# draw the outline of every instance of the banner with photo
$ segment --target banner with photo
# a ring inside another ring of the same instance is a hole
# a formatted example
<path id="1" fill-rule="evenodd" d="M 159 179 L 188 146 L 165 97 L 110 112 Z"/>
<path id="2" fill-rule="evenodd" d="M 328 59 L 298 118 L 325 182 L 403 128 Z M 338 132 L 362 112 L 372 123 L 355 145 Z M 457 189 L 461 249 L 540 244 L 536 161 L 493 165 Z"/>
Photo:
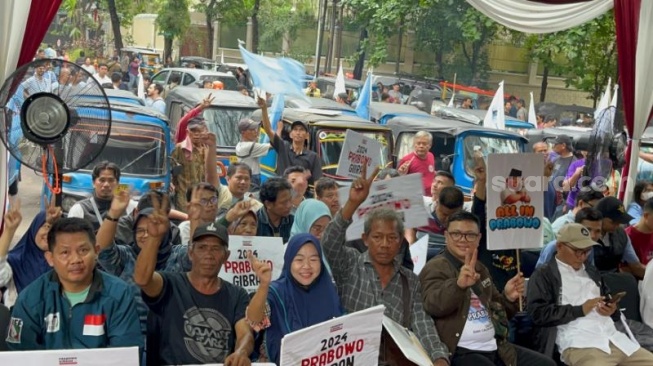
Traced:
<path id="1" fill-rule="evenodd" d="M 548 178 L 543 176 L 544 168 L 544 160 L 541 154 L 530 153 L 528 154 L 489 154 L 487 161 L 488 182 L 487 187 L 487 246 L 489 250 L 524 249 L 539 248 L 543 246 L 542 226 L 544 202 L 544 192 L 548 186 Z"/>
<path id="2" fill-rule="evenodd" d="M 229 245 L 230 255 L 228 259 L 222 267 L 219 277 L 237 286 L 242 287 L 250 293 L 255 292 L 259 284 L 259 280 L 256 274 L 253 270 L 247 256 L 248 251 L 252 251 L 254 256 L 271 264 L 272 270 L 272 280 L 276 280 L 280 276 L 283 266 L 285 249 L 282 238 L 278 237 L 262 237 L 240 236 L 229 236 Z"/>

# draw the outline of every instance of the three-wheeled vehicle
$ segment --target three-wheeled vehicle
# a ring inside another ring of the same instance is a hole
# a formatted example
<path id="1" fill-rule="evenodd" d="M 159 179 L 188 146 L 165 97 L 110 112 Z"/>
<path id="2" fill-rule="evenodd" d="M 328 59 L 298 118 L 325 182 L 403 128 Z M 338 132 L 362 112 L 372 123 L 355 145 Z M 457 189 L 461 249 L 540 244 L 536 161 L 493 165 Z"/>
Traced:
<path id="1" fill-rule="evenodd" d="M 467 196 L 471 193 L 473 182 L 473 154 L 476 148 L 481 150 L 486 156 L 492 153 L 519 153 L 524 152 L 527 139 L 517 133 L 487 128 L 460 121 L 435 117 L 398 116 L 389 120 L 386 125 L 392 129 L 395 146 L 394 150 L 396 161 L 413 151 L 413 143 L 414 135 L 419 131 L 426 131 L 431 133 L 433 140 L 431 151 L 436 159 L 436 170 L 444 170 L 449 171 L 454 175 L 457 186 L 461 188 Z"/>
<path id="2" fill-rule="evenodd" d="M 566 135 L 571 138 L 574 150 L 583 151 L 587 151 L 589 147 L 591 132 L 591 128 L 570 127 L 558 127 L 542 129 L 534 129 L 527 131 L 525 136 L 529 139 L 528 150 L 532 152 L 532 146 L 539 141 L 543 141 L 547 143 L 552 150 L 555 138 L 559 135 Z"/>
<path id="3" fill-rule="evenodd" d="M 150 108 L 130 103 L 110 99 L 112 122 L 109 137 L 103 150 L 94 161 L 77 171 L 64 174 L 62 186 L 63 197 L 62 204 L 62 209 L 66 214 L 74 203 L 93 194 L 93 184 L 91 175 L 94 165 L 101 161 L 108 160 L 118 165 L 121 170 L 120 183 L 129 185 L 138 196 L 152 189 L 168 190 L 170 183 L 170 165 L 169 156 L 172 147 L 170 131 L 167 118 L 163 115 Z M 88 107 L 90 114 L 94 108 L 100 108 L 103 104 L 91 101 L 83 101 Z M 65 141 L 65 147 L 71 149 L 77 148 L 70 141 Z M 67 155 L 71 160 L 74 154 Z"/>
<path id="4" fill-rule="evenodd" d="M 292 122 L 299 121 L 307 122 L 309 129 L 308 149 L 315 152 L 321 158 L 323 175 L 335 179 L 339 185 L 351 185 L 351 178 L 336 176 L 336 172 L 346 132 L 349 129 L 375 139 L 384 146 L 381 159 L 383 164 L 392 160 L 392 134 L 389 128 L 379 125 L 356 116 L 344 114 L 338 111 L 318 110 L 302 110 L 285 108 L 281 122 L 285 123 L 281 138 L 287 141 L 291 141 L 290 136 Z M 260 164 L 261 168 L 262 180 L 276 176 L 276 153 L 273 149 L 266 156 L 262 158 Z M 257 110 L 252 118 L 259 121 L 261 111 Z M 261 139 L 265 138 L 262 133 Z"/>
<path id="5" fill-rule="evenodd" d="M 171 133 L 175 134 L 179 120 L 184 115 L 199 104 L 210 95 L 214 98 L 211 105 L 203 111 L 203 117 L 206 121 L 209 131 L 216 135 L 216 151 L 218 161 L 227 168 L 231 161 L 236 161 L 235 146 L 241 138 L 237 126 L 238 122 L 244 118 L 249 118 L 258 107 L 253 99 L 235 91 L 207 89 L 180 86 L 171 90 L 166 97 L 166 113 L 170 121 Z M 222 177 L 226 176 L 226 171 L 218 172 Z"/>
<path id="6" fill-rule="evenodd" d="M 326 98 L 306 97 L 305 99 L 289 96 L 284 97 L 284 107 L 287 108 L 311 110 L 309 109 L 338 111 L 348 115 L 356 115 L 355 109 L 349 105 L 337 102 L 335 100 Z"/>
<path id="7" fill-rule="evenodd" d="M 317 77 L 317 85 L 321 92 L 322 97 L 327 98 L 335 99 L 334 92 L 335 90 L 336 78 L 332 77 Z M 358 99 L 362 89 L 364 82 L 354 79 L 345 79 L 345 87 L 346 91 L 349 96 L 350 102 L 352 102 Z"/>
<path id="8" fill-rule="evenodd" d="M 429 117 L 428 113 L 410 105 L 379 102 L 369 102 L 369 110 L 370 120 L 380 124 L 385 125 L 389 119 L 400 116 Z"/>
<path id="9" fill-rule="evenodd" d="M 536 113 L 543 115 L 550 115 L 555 117 L 558 122 L 558 126 L 572 126 L 581 125 L 577 122 L 582 122 L 584 115 L 592 117 L 595 111 L 589 107 L 574 105 L 565 105 L 554 103 L 547 102 L 543 103 L 538 103 L 535 107 Z M 584 127 L 591 127 L 594 122 L 593 118 L 590 118 L 590 124 Z"/>
<path id="10" fill-rule="evenodd" d="M 443 107 L 438 109 L 438 111 L 434 114 L 443 118 L 452 118 L 458 120 L 483 126 L 484 125 L 483 121 L 487 113 L 487 110 L 471 109 L 464 109 L 449 107 Z M 529 123 L 510 116 L 505 116 L 505 129 L 509 131 L 516 132 L 524 135 L 527 130 L 533 129 L 536 127 Z"/>
<path id="11" fill-rule="evenodd" d="M 126 54 L 127 54 L 132 61 L 135 56 L 139 56 L 141 59 L 141 72 L 145 75 L 152 75 L 157 72 L 163 68 L 160 55 L 155 49 L 148 48 L 134 47 L 125 47 L 121 49 L 121 57 Z"/>
<path id="12" fill-rule="evenodd" d="M 141 98 L 131 92 L 122 90 L 114 89 L 103 89 L 111 104 L 112 103 L 117 102 L 141 106 L 145 106 L 145 101 Z M 97 101 L 105 98 L 101 95 L 89 94 L 81 94 L 76 97 L 78 101 Z"/>

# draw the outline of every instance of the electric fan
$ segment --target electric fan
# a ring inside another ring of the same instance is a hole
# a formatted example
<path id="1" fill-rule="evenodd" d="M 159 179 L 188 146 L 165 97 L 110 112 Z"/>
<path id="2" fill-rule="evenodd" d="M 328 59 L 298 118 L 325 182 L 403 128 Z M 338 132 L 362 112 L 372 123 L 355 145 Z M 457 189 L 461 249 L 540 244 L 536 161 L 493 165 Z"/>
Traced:
<path id="1" fill-rule="evenodd" d="M 0 138 L 10 154 L 28 168 L 42 173 L 46 184 L 59 201 L 61 196 L 61 177 L 63 173 L 77 170 L 91 163 L 102 151 L 108 139 L 111 126 L 111 114 L 110 105 L 102 87 L 91 74 L 76 64 L 59 60 L 43 59 L 34 61 L 19 68 L 5 81 L 0 90 L 0 105 L 2 109 L 0 116 Z"/>

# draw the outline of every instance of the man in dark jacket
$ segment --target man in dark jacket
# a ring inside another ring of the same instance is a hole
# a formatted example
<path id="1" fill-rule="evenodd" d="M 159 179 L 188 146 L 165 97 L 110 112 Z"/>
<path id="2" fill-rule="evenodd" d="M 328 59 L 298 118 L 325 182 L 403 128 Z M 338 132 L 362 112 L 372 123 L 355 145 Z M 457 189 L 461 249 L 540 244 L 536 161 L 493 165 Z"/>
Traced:
<path id="1" fill-rule="evenodd" d="M 618 319 L 617 302 L 610 300 L 613 296 L 603 283 L 598 270 L 586 261 L 591 249 L 596 243 L 591 238 L 589 230 L 581 224 L 571 223 L 563 227 L 558 234 L 556 256 L 545 265 L 537 269 L 530 279 L 527 294 L 528 303 L 527 308 L 536 327 L 534 339 L 539 351 L 547 355 L 553 355 L 555 344 L 565 363 L 572 366 L 583 365 L 653 365 L 653 354 L 640 347 L 638 343 L 616 329 L 613 321 Z"/>
<path id="2" fill-rule="evenodd" d="M 452 366 L 461 365 L 526 365 L 533 366 L 540 365 L 555 366 L 553 360 L 535 352 L 509 343 L 507 339 L 508 329 L 508 317 L 512 317 L 517 311 L 517 301 L 524 291 L 524 279 L 521 272 L 509 280 L 502 293 L 494 286 L 488 270 L 482 263 L 477 262 L 478 248 L 481 235 L 478 218 L 469 212 L 460 211 L 449 217 L 445 233 L 446 243 L 446 250 L 428 262 L 420 274 L 420 283 L 424 307 L 427 313 L 433 317 L 438 332 L 452 354 L 451 362 Z"/>

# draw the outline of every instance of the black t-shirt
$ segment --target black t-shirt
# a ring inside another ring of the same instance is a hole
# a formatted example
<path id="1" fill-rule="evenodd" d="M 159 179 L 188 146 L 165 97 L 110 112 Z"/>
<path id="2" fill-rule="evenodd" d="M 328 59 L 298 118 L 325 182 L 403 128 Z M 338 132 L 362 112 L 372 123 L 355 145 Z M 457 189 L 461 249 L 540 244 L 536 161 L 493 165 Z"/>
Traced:
<path id="1" fill-rule="evenodd" d="M 311 172 L 311 176 L 308 181 L 309 185 L 313 185 L 315 181 L 322 177 L 322 163 L 316 153 L 307 148 L 297 155 L 292 149 L 292 145 L 287 141 L 282 140 L 279 136 L 275 135 L 271 144 L 277 153 L 277 165 L 276 172 L 279 176 L 283 175 L 286 168 L 293 166 L 301 166 L 303 167 Z"/>
<path id="2" fill-rule="evenodd" d="M 152 312 L 148 321 L 148 338 L 153 337 L 157 340 L 148 339 L 148 347 L 153 344 L 158 350 L 148 350 L 148 364 L 151 358 L 158 354 L 159 360 L 155 364 L 167 365 L 188 364 L 223 363 L 226 357 L 233 352 L 235 344 L 235 323 L 244 318 L 249 299 L 245 290 L 226 281 L 221 281 L 221 289 L 213 295 L 203 295 L 190 284 L 186 273 L 172 273 L 160 272 L 164 281 L 162 293 L 158 298 L 151 298 L 143 293 L 143 299 Z"/>

